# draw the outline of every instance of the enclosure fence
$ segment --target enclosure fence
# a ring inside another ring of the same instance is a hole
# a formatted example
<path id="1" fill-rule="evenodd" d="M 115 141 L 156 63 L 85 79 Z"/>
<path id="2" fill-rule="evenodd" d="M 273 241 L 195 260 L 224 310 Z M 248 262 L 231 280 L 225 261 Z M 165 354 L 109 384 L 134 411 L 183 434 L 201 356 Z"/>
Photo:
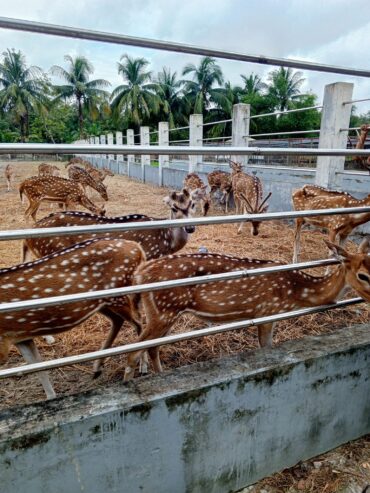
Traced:
<path id="1" fill-rule="evenodd" d="M 104 141 L 99 143 L 67 145 L 63 144 L 0 144 L 0 155 L 9 154 L 79 154 L 86 155 L 99 154 L 143 156 L 155 152 L 158 156 L 170 155 L 187 155 L 194 156 L 223 154 L 237 156 L 249 156 L 270 155 L 342 156 L 353 155 L 366 157 L 370 154 L 370 150 L 352 150 L 337 148 L 326 148 L 314 149 L 300 148 L 288 149 L 245 147 L 238 145 L 213 147 L 159 145 L 155 147 L 148 145 L 134 146 L 134 136 L 132 131 L 132 140 L 127 139 L 128 145 L 113 145 Z M 241 54 L 175 43 L 145 39 L 81 29 L 0 17 L 0 27 L 46 34 L 159 49 L 199 55 L 205 55 L 256 63 L 277 65 L 318 71 L 370 77 L 370 71 L 318 64 L 307 62 Z M 288 312 L 209 327 L 193 331 L 83 354 L 8 369 L 0 370 L 0 378 L 15 376 L 88 361 L 186 340 L 286 319 L 336 308 L 340 308 L 363 302 L 362 298 L 357 297 L 327 305 L 296 310 Z M 354 207 L 293 212 L 285 212 L 173 220 L 74 227 L 33 229 L 9 231 L 0 231 L 0 241 L 36 237 L 60 236 L 71 234 L 83 234 L 179 227 L 190 225 L 198 225 L 246 222 L 341 214 L 370 213 L 370 207 Z M 242 270 L 202 276 L 96 291 L 83 292 L 66 295 L 0 304 L 0 313 L 50 306 L 91 299 L 119 297 L 131 294 L 175 287 L 247 278 L 279 272 L 292 271 L 336 264 L 334 258 L 293 264 L 286 264 L 263 268 Z M 229 119 L 216 122 L 206 123 L 202 126 L 229 122 Z M 190 127 L 181 127 L 170 131 L 187 129 Z"/>

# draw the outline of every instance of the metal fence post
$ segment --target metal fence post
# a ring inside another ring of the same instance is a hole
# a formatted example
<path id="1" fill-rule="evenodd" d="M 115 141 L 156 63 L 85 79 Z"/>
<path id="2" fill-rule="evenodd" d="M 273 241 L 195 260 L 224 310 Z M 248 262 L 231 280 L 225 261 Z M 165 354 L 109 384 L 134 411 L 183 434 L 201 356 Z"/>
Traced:
<path id="1" fill-rule="evenodd" d="M 162 145 L 167 146 L 169 145 L 169 122 L 159 122 L 158 129 L 158 145 Z M 159 186 L 163 186 L 163 167 L 169 166 L 169 155 L 159 155 L 159 165 L 158 182 Z"/>
<path id="2" fill-rule="evenodd" d="M 249 135 L 250 121 L 250 104 L 241 103 L 233 105 L 232 122 L 232 146 L 244 147 L 248 147 L 248 143 L 249 139 L 245 136 Z M 248 164 L 248 156 L 233 156 L 235 160 L 244 164 Z"/>
<path id="3" fill-rule="evenodd" d="M 150 140 L 149 127 L 147 126 L 142 126 L 144 127 L 140 127 L 140 144 L 143 145 L 150 145 Z M 150 166 L 150 155 L 143 155 L 141 156 L 142 178 L 142 182 L 145 182 L 145 166 Z"/>
<path id="4" fill-rule="evenodd" d="M 203 146 L 203 114 L 194 114 L 190 115 L 189 142 L 190 146 Z M 189 157 L 189 173 L 190 173 L 197 169 L 197 164 L 202 161 L 202 156 L 194 155 Z"/>
<path id="5" fill-rule="evenodd" d="M 346 148 L 347 144 L 348 131 L 341 131 L 341 128 L 349 128 L 349 124 L 352 104 L 344 104 L 342 103 L 352 100 L 353 87 L 352 83 L 338 82 L 325 86 L 320 132 L 319 144 L 319 148 Z M 345 156 L 319 156 L 317 160 L 316 177 L 316 184 L 321 186 L 340 190 L 342 185 L 342 176 L 340 173 L 344 171 Z"/>

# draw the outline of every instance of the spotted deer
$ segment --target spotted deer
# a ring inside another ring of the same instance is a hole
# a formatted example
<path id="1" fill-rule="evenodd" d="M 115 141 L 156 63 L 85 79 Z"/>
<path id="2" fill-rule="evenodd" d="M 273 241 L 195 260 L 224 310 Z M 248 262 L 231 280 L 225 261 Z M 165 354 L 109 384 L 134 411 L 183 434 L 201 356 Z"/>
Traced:
<path id="1" fill-rule="evenodd" d="M 98 169 L 91 167 L 90 168 L 86 168 L 90 175 L 97 181 L 99 180 L 99 181 L 103 182 L 107 176 L 109 176 L 113 177 L 114 173 L 110 170 L 108 168 Z"/>
<path id="2" fill-rule="evenodd" d="M 301 231 L 304 224 L 309 224 L 327 230 L 329 241 L 334 242 L 338 240 L 342 246 L 355 227 L 365 223 L 370 220 L 370 212 L 365 213 L 348 214 L 328 216 L 314 216 L 298 218 L 296 220 L 294 239 L 293 262 L 297 262 L 300 254 L 300 243 Z M 348 193 L 330 190 L 316 185 L 305 185 L 300 189 L 295 190 L 292 195 L 292 199 L 293 209 L 297 211 L 305 210 L 326 209 L 353 207 L 370 206 L 370 194 L 363 199 L 357 199 Z"/>
<path id="3" fill-rule="evenodd" d="M 41 163 L 38 167 L 38 175 L 41 176 L 60 176 L 60 170 L 57 166 L 45 163 Z"/>
<path id="4" fill-rule="evenodd" d="M 271 195 L 271 191 L 263 200 L 263 188 L 261 180 L 257 177 L 243 172 L 242 164 L 231 162 L 230 166 L 232 169 L 232 187 L 236 209 L 236 214 L 257 214 L 266 212 L 268 208 L 267 201 Z M 254 236 L 258 235 L 259 229 L 260 221 L 251 221 L 251 231 Z M 244 223 L 240 223 L 238 227 L 238 234 L 241 233 Z"/>
<path id="5" fill-rule="evenodd" d="M 179 228 L 162 228 L 99 234 L 95 233 L 89 234 L 89 237 L 99 237 L 131 240 L 139 243 L 148 259 L 156 258 L 177 252 L 186 245 L 190 234 L 196 230 L 192 225 Z M 68 211 L 61 213 L 54 213 L 40 220 L 35 224 L 35 228 L 75 226 L 98 224 L 125 223 L 129 222 L 159 220 L 140 214 L 134 214 L 127 216 L 108 218 L 77 211 Z M 38 258 L 51 254 L 65 248 L 70 247 L 86 238 L 86 235 L 72 235 L 70 236 L 57 236 L 45 238 L 31 238 L 24 240 L 22 249 L 23 261 L 29 258 L 31 253 Z M 184 189 L 181 193 L 173 192 L 163 200 L 170 207 L 170 219 L 178 219 L 192 217 L 194 213 L 194 207 L 188 191 Z M 97 360 L 94 366 L 95 377 L 99 375 L 103 360 Z M 111 346 L 118 332 L 109 339 Z M 142 370 L 145 372 L 145 362 Z M 120 301 L 123 308 L 123 302 Z"/>
<path id="6" fill-rule="evenodd" d="M 179 315 L 186 312 L 191 313 L 210 324 L 257 318 L 302 308 L 323 305 L 334 302 L 340 294 L 346 284 L 349 284 L 363 296 L 370 300 L 370 258 L 367 254 L 367 246 L 362 246 L 356 255 L 349 254 L 337 245 L 328 244 L 341 263 L 327 275 L 316 277 L 301 271 L 290 271 L 273 273 L 234 280 L 210 282 L 190 286 L 170 288 L 132 296 L 133 310 L 138 310 L 141 305 L 146 318 L 146 325 L 138 340 L 145 341 L 167 335 Z M 201 254 L 180 254 L 150 261 L 143 264 L 138 268 L 133 281 L 134 285 L 185 278 L 189 278 L 239 270 L 274 266 L 281 264 L 275 261 L 240 258 L 218 254 Z M 272 346 L 274 322 L 258 325 L 258 339 L 261 347 Z M 143 352 L 138 351 L 129 355 L 125 376 L 126 381 L 133 377 L 136 366 Z M 155 372 L 162 371 L 158 346 L 148 350 Z"/>
<path id="7" fill-rule="evenodd" d="M 370 129 L 370 125 L 368 124 L 363 124 L 360 128 L 360 133 L 359 133 L 355 149 L 364 149 L 364 148 L 368 133 Z M 370 155 L 368 158 L 360 156 L 356 156 L 355 161 L 363 166 L 365 166 L 370 172 Z"/>
<path id="8" fill-rule="evenodd" d="M 174 253 L 180 250 L 186 245 L 190 234 L 195 231 L 195 226 L 148 229 L 133 231 L 119 231 L 111 233 L 91 233 L 87 236 L 83 235 L 57 236 L 42 238 L 28 238 L 23 241 L 23 261 L 30 258 L 31 253 L 38 258 L 70 246 L 87 238 L 100 236 L 125 239 L 138 242 L 142 247 L 148 259 L 156 258 Z M 66 211 L 52 214 L 36 222 L 35 228 L 78 226 L 97 224 L 107 224 L 159 220 L 161 219 L 138 214 L 116 217 L 105 217 L 78 211 Z M 181 219 L 194 217 L 194 205 L 188 191 L 184 189 L 181 193 L 173 191 L 163 200 L 170 209 L 170 219 Z"/>
<path id="9" fill-rule="evenodd" d="M 96 179 L 86 170 L 78 166 L 74 165 L 70 165 L 68 168 L 68 175 L 69 179 L 80 184 L 80 185 L 86 195 L 86 188 L 90 187 L 98 192 L 105 201 L 108 201 L 108 197 L 107 190 L 105 186 L 100 179 Z"/>
<path id="10" fill-rule="evenodd" d="M 86 208 L 96 214 L 105 215 L 105 208 L 98 208 L 85 194 L 81 189 L 79 184 L 64 178 L 52 176 L 45 176 L 41 177 L 31 177 L 23 181 L 20 186 L 19 190 L 21 201 L 24 195 L 29 199 L 29 206 L 25 212 L 26 217 L 32 217 L 36 222 L 36 214 L 42 202 L 53 202 L 58 204 L 67 208 L 74 204 L 78 204 Z"/>
<path id="11" fill-rule="evenodd" d="M 12 165 L 11 164 L 7 164 L 5 168 L 4 173 L 7 185 L 7 192 L 9 192 L 11 188 L 12 183 L 14 176 L 14 169 Z"/>
<path id="12" fill-rule="evenodd" d="M 23 301 L 45 297 L 63 295 L 114 288 L 118 288 L 131 285 L 134 272 L 145 259 L 145 255 L 141 247 L 135 242 L 113 239 L 96 238 L 88 240 L 35 261 L 0 270 L 0 303 L 8 302 Z M 0 313 L 0 364 L 6 363 L 11 345 L 15 344 L 27 362 L 32 363 L 39 362 L 41 358 L 34 341 L 35 337 L 55 334 L 71 330 L 98 311 L 112 322 L 110 332 L 102 348 L 109 347 L 126 320 L 140 332 L 141 322 L 131 308 L 129 300 L 125 297 L 116 297 L 82 301 L 46 307 L 27 309 L 15 312 Z M 55 394 L 47 373 L 39 373 L 42 384 L 48 398 L 53 398 Z"/>
<path id="13" fill-rule="evenodd" d="M 216 170 L 208 173 L 207 178 L 210 188 L 210 198 L 212 199 L 216 191 L 219 189 L 222 195 L 221 199 L 221 203 L 225 203 L 225 212 L 227 213 L 228 211 L 230 196 L 232 192 L 231 174 L 220 170 Z"/>
<path id="14" fill-rule="evenodd" d="M 206 216 L 210 206 L 209 199 L 207 192 L 207 185 L 205 185 L 202 179 L 195 173 L 190 173 L 186 175 L 183 184 L 185 189 L 186 189 L 192 194 L 192 198 L 194 202 L 200 204 L 203 216 Z"/>

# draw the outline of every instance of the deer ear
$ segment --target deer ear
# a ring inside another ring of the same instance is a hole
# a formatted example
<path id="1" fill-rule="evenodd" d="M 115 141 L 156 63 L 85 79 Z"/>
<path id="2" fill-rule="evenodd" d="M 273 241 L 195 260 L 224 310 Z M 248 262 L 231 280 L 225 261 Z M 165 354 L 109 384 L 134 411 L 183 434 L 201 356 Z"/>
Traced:
<path id="1" fill-rule="evenodd" d="M 182 192 L 185 197 L 190 197 L 189 191 L 185 188 L 183 188 Z"/>
<path id="2" fill-rule="evenodd" d="M 367 254 L 369 250 L 369 239 L 367 238 L 365 238 L 361 243 L 359 247 L 358 248 L 358 253 L 360 253 Z"/>
<path id="3" fill-rule="evenodd" d="M 176 191 L 172 191 L 170 194 L 169 198 L 172 200 L 176 200 L 177 199 L 177 195 Z"/>
<path id="4" fill-rule="evenodd" d="M 327 246 L 332 252 L 333 253 L 335 258 L 341 262 L 345 262 L 350 260 L 351 254 L 345 250 L 345 249 L 338 245 L 333 243 L 326 240 L 324 240 Z"/>
<path id="5" fill-rule="evenodd" d="M 169 196 L 167 196 L 163 198 L 163 202 L 168 205 L 170 204 L 171 200 Z"/>

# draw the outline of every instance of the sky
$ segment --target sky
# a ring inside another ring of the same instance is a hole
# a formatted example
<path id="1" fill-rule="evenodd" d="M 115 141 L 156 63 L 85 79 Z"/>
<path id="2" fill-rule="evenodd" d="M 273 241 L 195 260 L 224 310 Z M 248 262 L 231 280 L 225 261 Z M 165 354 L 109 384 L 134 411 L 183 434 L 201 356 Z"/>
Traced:
<path id="1" fill-rule="evenodd" d="M 357 68 L 369 69 L 370 55 L 370 0 L 172 0 L 65 0 L 61 3 L 48 0 L 0 0 L 0 12 L 2 16 L 158 39 L 180 42 L 213 48 L 281 58 L 291 58 L 327 64 Z M 199 56 L 65 38 L 0 29 L 0 53 L 10 47 L 25 53 L 27 63 L 39 66 L 46 71 L 53 65 L 64 65 L 64 55 L 84 55 L 93 63 L 95 70 L 92 78 L 103 78 L 109 80 L 113 88 L 123 82 L 117 72 L 117 63 L 123 54 L 147 58 L 150 62 L 150 69 L 155 74 L 164 66 L 169 67 L 181 77 L 181 71 L 186 63 L 198 64 Z M 325 84 L 339 81 L 354 82 L 353 99 L 370 98 L 370 79 L 315 72 L 303 71 L 305 82 L 301 90 L 315 92 L 321 104 Z M 276 67 L 233 61 L 219 60 L 226 80 L 230 80 L 233 84 L 241 84 L 240 74 L 248 75 L 253 72 L 265 77 L 268 72 Z M 363 113 L 370 110 L 370 102 L 356 104 L 357 113 Z"/>

